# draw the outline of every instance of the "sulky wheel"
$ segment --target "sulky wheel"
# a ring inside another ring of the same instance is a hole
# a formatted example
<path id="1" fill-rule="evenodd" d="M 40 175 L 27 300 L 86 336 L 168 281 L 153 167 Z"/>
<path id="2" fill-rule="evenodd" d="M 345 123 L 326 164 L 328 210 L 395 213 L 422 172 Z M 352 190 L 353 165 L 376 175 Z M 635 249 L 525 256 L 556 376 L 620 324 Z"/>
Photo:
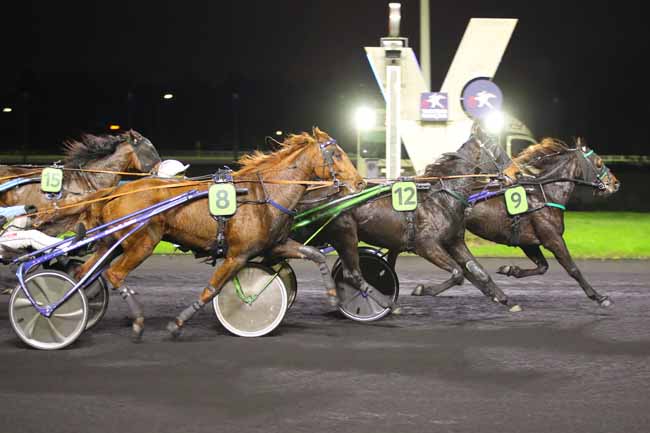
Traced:
<path id="1" fill-rule="evenodd" d="M 90 329 L 96 325 L 103 317 L 108 309 L 109 299 L 109 293 L 108 284 L 103 276 L 99 276 L 92 284 L 84 288 L 83 290 L 87 298 L 89 309 L 89 318 L 86 326 L 86 330 Z"/>
<path id="2" fill-rule="evenodd" d="M 227 330 L 236 335 L 244 337 L 258 337 L 270 333 L 281 323 L 287 310 L 287 292 L 282 279 L 277 277 L 272 269 L 257 263 L 249 263 L 239 271 L 237 276 L 227 283 L 213 301 L 214 310 L 220 322 Z"/>
<path id="3" fill-rule="evenodd" d="M 81 291 L 77 291 L 64 303 L 57 308 L 50 317 L 43 316 L 34 308 L 20 286 L 13 291 L 9 304 L 9 313 L 11 325 L 18 336 L 27 344 L 38 349 L 52 350 L 64 348 L 76 340 L 86 328 L 89 312 L 88 304 L 85 294 Z M 62 298 L 75 284 L 75 280 L 63 272 L 52 270 L 42 270 L 29 275 L 25 280 L 25 285 L 36 302 L 40 306 L 51 304 Z"/>
<path id="4" fill-rule="evenodd" d="M 385 259 L 376 251 L 365 248 L 359 250 L 359 262 L 363 277 L 367 282 L 377 290 L 372 290 L 367 293 L 361 292 L 343 279 L 343 267 L 339 258 L 335 264 L 332 273 L 340 301 L 339 310 L 347 317 L 353 320 L 365 322 L 377 320 L 389 314 L 391 310 L 389 306 L 397 300 L 399 293 L 399 281 L 395 272 Z"/>
<path id="5" fill-rule="evenodd" d="M 288 299 L 288 309 L 292 309 L 291 308 L 295 301 L 297 296 L 297 280 L 296 275 L 294 271 L 290 265 L 285 260 L 271 267 L 275 272 L 279 272 L 279 276 L 282 280 L 287 291 Z"/>
<path id="6" fill-rule="evenodd" d="M 86 328 L 88 330 L 95 326 L 103 317 L 108 309 L 109 297 L 109 291 L 108 284 L 103 276 L 99 276 L 93 283 L 83 289 L 87 299 L 89 308 L 89 316 Z M 52 268 L 63 270 L 70 276 L 74 276 L 78 267 L 84 264 L 83 260 L 71 259 L 63 266 L 55 264 Z"/>

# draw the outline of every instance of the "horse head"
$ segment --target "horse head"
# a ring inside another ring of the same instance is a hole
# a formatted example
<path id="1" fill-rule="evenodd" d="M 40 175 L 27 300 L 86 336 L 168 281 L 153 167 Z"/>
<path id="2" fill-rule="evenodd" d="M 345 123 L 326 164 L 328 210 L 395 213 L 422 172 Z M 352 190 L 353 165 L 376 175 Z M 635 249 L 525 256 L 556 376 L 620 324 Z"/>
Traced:
<path id="1" fill-rule="evenodd" d="M 584 139 L 577 137 L 575 152 L 581 155 L 576 158 L 578 159 L 581 173 L 579 174 L 585 182 L 591 183 L 595 186 L 594 195 L 605 196 L 611 195 L 619 190 L 620 186 L 620 182 L 605 164 L 601 157 L 588 147 Z"/>
<path id="2" fill-rule="evenodd" d="M 365 187 L 366 183 L 359 174 L 347 155 L 333 138 L 315 126 L 312 131 L 312 138 L 305 134 L 305 136 L 311 138 L 314 144 L 308 146 L 306 151 L 311 155 L 310 159 L 312 162 L 312 174 L 314 178 L 334 181 L 337 184 L 352 193 L 360 191 Z"/>
<path id="3" fill-rule="evenodd" d="M 124 146 L 128 146 L 128 150 L 131 156 L 131 166 L 129 168 L 145 173 L 150 172 L 162 161 L 155 147 L 148 138 L 133 130 L 130 130 L 121 135 L 124 140 L 122 144 Z"/>

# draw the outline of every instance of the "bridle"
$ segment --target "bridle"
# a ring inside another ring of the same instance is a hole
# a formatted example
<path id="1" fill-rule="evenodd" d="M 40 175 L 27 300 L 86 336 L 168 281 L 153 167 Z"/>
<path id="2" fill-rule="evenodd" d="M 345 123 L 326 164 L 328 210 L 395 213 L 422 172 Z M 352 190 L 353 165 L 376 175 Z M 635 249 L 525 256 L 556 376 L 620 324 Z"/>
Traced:
<path id="1" fill-rule="evenodd" d="M 337 143 L 336 139 L 331 138 L 327 141 L 320 143 L 316 142 L 320 149 L 323 160 L 323 164 L 321 168 L 327 167 L 332 181 L 335 186 L 340 190 L 340 186 L 345 185 L 336 177 L 336 171 L 334 167 L 334 153 L 336 149 Z"/>

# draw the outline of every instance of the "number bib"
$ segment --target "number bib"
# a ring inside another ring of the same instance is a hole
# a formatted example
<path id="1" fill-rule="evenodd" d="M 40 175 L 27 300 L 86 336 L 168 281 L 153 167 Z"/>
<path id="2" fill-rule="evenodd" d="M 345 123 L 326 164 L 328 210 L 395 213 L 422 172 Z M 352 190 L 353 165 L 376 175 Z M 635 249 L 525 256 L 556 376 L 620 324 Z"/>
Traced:
<path id="1" fill-rule="evenodd" d="M 63 170 L 56 168 L 52 168 L 51 167 L 43 169 L 41 177 L 41 191 L 48 193 L 58 193 L 61 191 L 63 184 Z"/>
<path id="2" fill-rule="evenodd" d="M 528 205 L 526 192 L 523 186 L 519 186 L 506 190 L 505 194 L 505 198 L 506 206 L 507 210 L 510 215 L 517 215 L 528 211 Z"/>
<path id="3" fill-rule="evenodd" d="M 417 188 L 415 182 L 395 182 L 392 187 L 392 205 L 394 210 L 399 211 L 412 211 L 416 209 L 418 204 Z"/>
<path id="4" fill-rule="evenodd" d="M 217 183 L 210 186 L 208 195 L 209 201 L 209 211 L 214 216 L 231 216 L 237 211 L 236 192 L 235 186 L 231 183 Z"/>

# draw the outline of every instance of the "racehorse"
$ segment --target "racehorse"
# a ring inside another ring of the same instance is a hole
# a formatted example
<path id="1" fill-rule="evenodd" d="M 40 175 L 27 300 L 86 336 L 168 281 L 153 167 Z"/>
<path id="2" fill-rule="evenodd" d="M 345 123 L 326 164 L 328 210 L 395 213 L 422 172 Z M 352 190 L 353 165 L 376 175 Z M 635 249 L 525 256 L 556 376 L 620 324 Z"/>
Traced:
<path id="1" fill-rule="evenodd" d="M 398 212 L 392 209 L 391 196 L 384 196 L 344 212 L 325 227 L 315 242 L 329 242 L 338 252 L 342 260 L 344 279 L 365 294 L 373 288 L 363 279 L 359 263 L 358 244 L 359 240 L 381 247 L 390 249 L 396 255 L 403 251 L 411 251 L 450 273 L 453 284 L 461 284 L 466 277 L 487 296 L 493 300 L 507 306 L 514 312 L 520 310 L 519 305 L 510 305 L 508 299 L 470 252 L 464 241 L 464 212 L 467 206 L 467 199 L 477 180 L 470 176 L 442 180 L 430 180 L 431 190 L 419 192 L 418 207 L 414 212 Z M 477 136 L 473 135 L 457 152 L 446 154 L 426 167 L 423 179 L 430 177 L 479 174 L 486 169 L 487 151 Z M 413 295 L 422 295 L 438 290 L 437 286 L 419 287 Z M 295 239 L 304 239 L 306 232 L 294 232 Z M 323 192 L 311 194 L 312 199 Z"/>
<path id="2" fill-rule="evenodd" d="M 288 238 L 295 207 L 307 188 L 306 181 L 321 179 L 333 181 L 352 193 L 358 191 L 366 185 L 345 153 L 330 136 L 314 127 L 312 135 L 305 133 L 289 136 L 276 152 L 268 154 L 257 153 L 240 159 L 241 169 L 233 173 L 233 179 L 238 188 L 247 188 L 247 193 L 234 216 L 229 219 L 221 232 L 219 225 L 209 214 L 207 199 L 199 199 L 156 216 L 122 244 L 123 252 L 103 274 L 115 288 L 119 288 L 134 317 L 133 336 L 135 340 L 140 340 L 144 327 L 144 317 L 141 308 L 133 296 L 134 292 L 124 285 L 125 277 L 150 255 L 160 240 L 168 240 L 201 255 L 213 251 L 218 233 L 222 233 L 227 247 L 223 262 L 218 267 L 198 300 L 181 312 L 167 329 L 177 337 L 184 323 L 219 293 L 223 286 L 241 270 L 250 259 L 261 254 L 313 260 L 319 265 L 330 301 L 337 302 L 336 290 L 323 254 L 315 248 L 306 246 Z M 171 187 L 131 193 L 106 202 L 92 204 L 85 209 L 81 219 L 91 226 L 108 222 L 192 189 L 205 190 L 209 184 L 173 188 L 174 184 L 182 181 L 171 179 L 140 179 L 102 194 L 117 194 L 164 186 Z M 107 238 L 100 242 L 96 251 L 80 269 L 79 276 L 84 275 L 110 247 L 111 240 Z M 122 236 L 125 230 L 114 234 L 116 239 Z"/>
<path id="3" fill-rule="evenodd" d="M 497 273 L 518 278 L 544 274 L 548 269 L 548 263 L 540 249 L 541 245 L 551 252 L 572 278 L 578 282 L 588 298 L 605 307 L 612 304 L 608 297 L 600 294 L 588 283 L 574 262 L 563 239 L 564 227 L 564 209 L 577 183 L 595 188 L 594 195 L 605 196 L 613 194 L 620 188 L 620 182 L 606 166 L 601 158 L 580 139 L 576 140 L 576 148 L 571 148 L 559 141 L 552 139 L 545 139 L 540 143 L 529 147 L 520 154 L 505 171 L 506 175 L 519 179 L 519 183 L 525 186 L 529 204 L 531 211 L 518 217 L 509 215 L 503 199 L 492 198 L 478 202 L 471 207 L 466 222 L 467 228 L 474 234 L 497 243 L 520 247 L 524 252 L 537 266 L 532 269 L 523 269 L 514 265 L 505 265 L 500 267 Z M 430 293 L 436 295 L 441 291 Z"/>
<path id="4" fill-rule="evenodd" d="M 65 152 L 64 167 L 74 170 L 64 172 L 63 185 L 60 197 L 51 198 L 41 190 L 39 182 L 22 185 L 0 194 L 0 205 L 4 206 L 30 204 L 40 209 L 50 207 L 53 203 L 64 202 L 69 199 L 80 199 L 97 190 L 117 185 L 121 178 L 121 174 L 75 171 L 78 169 L 120 172 L 132 171 L 145 173 L 151 171 L 160 161 L 160 157 L 154 145 L 145 137 L 135 131 L 131 130 L 119 135 L 97 136 L 84 133 L 79 141 L 72 140 L 65 142 Z M 0 166 L 0 177 L 21 175 L 27 177 L 40 176 L 40 170 L 26 167 Z M 56 224 L 42 225 L 41 230 L 51 235 L 55 235 L 70 229 L 76 220 L 76 218 L 57 220 Z"/>

